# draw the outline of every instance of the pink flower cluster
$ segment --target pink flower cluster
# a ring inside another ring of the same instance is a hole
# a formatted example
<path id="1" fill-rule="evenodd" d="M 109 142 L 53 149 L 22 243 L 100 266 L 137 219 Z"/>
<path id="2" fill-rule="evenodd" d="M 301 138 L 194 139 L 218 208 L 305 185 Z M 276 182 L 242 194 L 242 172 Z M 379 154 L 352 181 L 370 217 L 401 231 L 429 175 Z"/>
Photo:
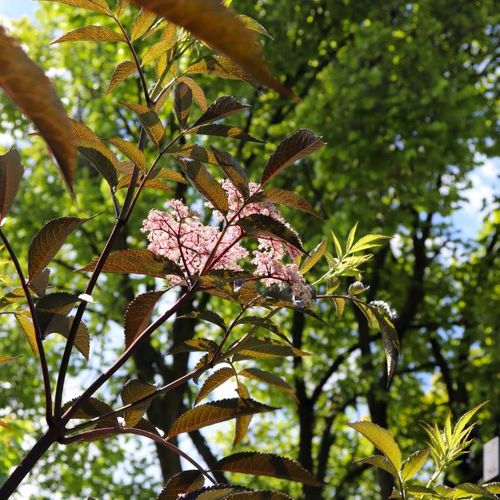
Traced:
<path id="1" fill-rule="evenodd" d="M 198 214 L 192 212 L 179 200 L 168 201 L 168 211 L 164 212 L 152 209 L 143 225 L 143 231 L 148 233 L 149 248 L 154 254 L 166 257 L 177 263 L 185 274 L 185 280 L 175 276 L 170 277 L 174 285 L 190 281 L 201 273 L 214 269 L 242 271 L 241 261 L 249 256 L 249 251 L 243 246 L 241 241 L 244 234 L 239 226 L 234 225 L 238 220 L 253 214 L 266 215 L 282 223 L 287 224 L 275 206 L 268 203 L 246 203 L 240 193 L 228 179 L 221 183 L 228 197 L 229 211 L 225 216 L 214 210 L 217 221 L 225 223 L 226 228 L 203 224 Z M 267 285 L 281 285 L 290 289 L 296 301 L 306 306 L 311 306 L 313 295 L 294 261 L 299 253 L 297 249 L 277 238 L 269 237 L 258 237 L 258 249 L 253 251 L 251 262 L 255 266 L 253 274 Z M 261 190 L 260 184 L 250 183 L 250 191 L 252 195 Z M 206 206 L 213 208 L 209 202 Z"/>

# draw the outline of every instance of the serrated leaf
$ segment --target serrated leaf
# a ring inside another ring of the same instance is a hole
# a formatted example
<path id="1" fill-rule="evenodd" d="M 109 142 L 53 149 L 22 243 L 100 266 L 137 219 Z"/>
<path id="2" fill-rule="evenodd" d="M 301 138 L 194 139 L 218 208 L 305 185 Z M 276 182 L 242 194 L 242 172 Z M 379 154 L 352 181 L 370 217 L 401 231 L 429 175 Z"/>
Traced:
<path id="1" fill-rule="evenodd" d="M 28 57 L 17 42 L 7 34 L 4 28 L 0 25 L 0 69 L 0 85 L 12 100 L 27 117 L 33 122 L 48 145 L 57 162 L 63 177 L 71 194 L 76 164 L 76 145 L 71 130 L 70 122 L 53 86 L 42 70 Z"/>
<path id="2" fill-rule="evenodd" d="M 154 110 L 149 108 L 145 105 L 137 104 L 125 104 L 129 109 L 136 113 L 147 134 L 156 145 L 160 145 L 165 135 L 165 129 L 158 115 Z"/>
<path id="3" fill-rule="evenodd" d="M 240 128 L 222 124 L 211 124 L 209 125 L 204 125 L 196 128 L 194 132 L 198 135 L 204 135 L 224 137 L 245 141 L 254 142 L 263 142 L 253 137 Z"/>
<path id="4" fill-rule="evenodd" d="M 204 484 L 204 476 L 197 470 L 186 470 L 171 476 L 164 488 L 158 497 L 158 500 L 176 500 L 178 496 L 184 493 L 202 488 Z"/>
<path id="5" fill-rule="evenodd" d="M 264 236 L 277 238 L 288 243 L 302 252 L 304 252 L 301 242 L 296 232 L 286 225 L 270 216 L 259 214 L 252 214 L 248 216 L 240 219 L 235 224 L 242 228 L 246 235 L 258 237 Z"/>
<path id="6" fill-rule="evenodd" d="M 284 380 L 280 377 L 276 375 L 257 368 L 248 368 L 239 372 L 238 375 L 252 379 L 261 381 L 271 385 L 277 388 L 283 392 L 291 396 L 297 401 L 297 398 L 295 392 L 291 386 Z"/>
<path id="7" fill-rule="evenodd" d="M 376 317 L 380 330 L 383 342 L 387 365 L 387 373 L 388 385 L 391 382 L 396 370 L 400 346 L 398 335 L 394 326 L 390 319 L 385 315 L 376 310 L 372 310 Z"/>
<path id="8" fill-rule="evenodd" d="M 319 261 L 322 258 L 326 251 L 327 245 L 327 240 L 322 240 L 310 253 L 304 260 L 301 266 L 301 273 L 304 274 L 311 270 Z"/>
<path id="9" fill-rule="evenodd" d="M 235 433 L 233 442 L 232 446 L 234 447 L 238 445 L 244 438 L 247 433 L 249 427 L 253 417 L 253 415 L 244 415 L 236 418 L 235 423 Z M 250 398 L 250 394 L 246 386 L 237 378 L 237 392 L 240 398 L 245 399 Z"/>
<path id="10" fill-rule="evenodd" d="M 129 159 L 142 170 L 146 170 L 146 160 L 142 151 L 133 143 L 124 140 L 120 138 L 112 138 L 107 140 L 116 147 Z"/>
<path id="11" fill-rule="evenodd" d="M 216 163 L 219 166 L 226 176 L 244 197 L 247 198 L 250 194 L 248 179 L 246 173 L 239 163 L 238 160 L 228 153 L 219 150 L 212 146 L 209 147 L 215 159 Z"/>
<path id="12" fill-rule="evenodd" d="M 72 130 L 77 142 L 78 150 L 90 163 L 106 180 L 111 186 L 115 186 L 117 182 L 117 166 L 118 162 L 115 156 L 97 135 L 88 127 L 82 123 L 76 121 L 72 121 Z"/>
<path id="13" fill-rule="evenodd" d="M 36 335 L 35 331 L 31 317 L 27 314 L 23 313 L 15 313 L 15 317 L 22 329 L 34 354 L 38 356 L 38 348 L 36 340 Z"/>
<path id="14" fill-rule="evenodd" d="M 232 115 L 249 108 L 250 106 L 240 102 L 232 96 L 220 96 L 212 103 L 208 107 L 204 113 L 198 119 L 193 126 L 194 127 L 206 124 Z"/>
<path id="15" fill-rule="evenodd" d="M 381 451 L 398 472 L 401 468 L 402 462 L 401 450 L 390 433 L 386 430 L 374 423 L 366 421 L 360 421 L 348 425 L 363 435 L 367 439 L 377 448 Z"/>
<path id="16" fill-rule="evenodd" d="M 294 500 L 286 494 L 278 492 L 272 491 L 263 490 L 259 491 L 249 491 L 243 492 L 233 493 L 225 497 L 225 500 Z"/>
<path id="17" fill-rule="evenodd" d="M 115 31 L 110 28 L 103 26 L 89 25 L 71 31 L 51 42 L 51 45 L 71 41 L 84 41 L 107 42 L 121 41 L 125 42 L 126 40 L 122 33 Z"/>
<path id="18" fill-rule="evenodd" d="M 248 28 L 254 31 L 271 39 L 273 39 L 273 38 L 265 28 L 257 21 L 255 19 L 248 16 L 247 15 L 239 14 L 238 17 L 247 27 Z"/>
<path id="19" fill-rule="evenodd" d="M 0 221 L 5 217 L 11 204 L 15 199 L 24 170 L 23 166 L 22 166 L 19 154 L 16 149 L 12 149 L 5 154 L 0 156 Z"/>
<path id="20" fill-rule="evenodd" d="M 196 407 L 187 411 L 177 418 L 170 428 L 168 434 L 169 439 L 182 433 L 189 432 L 241 416 L 257 414 L 277 409 L 250 399 L 233 398 L 207 403 Z"/>
<path id="21" fill-rule="evenodd" d="M 177 317 L 180 319 L 196 319 L 206 321 L 214 324 L 219 327 L 224 331 L 226 331 L 226 325 L 224 319 L 218 314 L 212 311 L 194 311 Z"/>
<path id="22" fill-rule="evenodd" d="M 183 82 L 179 82 L 175 85 L 174 96 L 174 110 L 181 130 L 184 130 L 186 124 L 188 120 L 190 112 L 190 108 L 192 103 L 192 92 L 189 86 Z"/>
<path id="23" fill-rule="evenodd" d="M 45 295 L 49 283 L 50 273 L 50 269 L 45 269 L 40 272 L 30 279 L 29 286 L 35 293 L 39 298 Z"/>
<path id="24" fill-rule="evenodd" d="M 251 452 L 243 452 L 233 454 L 218 461 L 212 469 L 230 472 L 236 472 L 248 474 L 268 476 L 283 479 L 313 486 L 321 487 L 324 484 L 319 481 L 308 471 L 296 462 L 290 459 L 269 453 Z"/>
<path id="25" fill-rule="evenodd" d="M 179 499 L 186 500 L 226 500 L 228 496 L 235 493 L 240 492 L 248 491 L 248 489 L 243 487 L 233 486 L 226 484 L 217 484 L 210 486 L 191 491 L 184 494 L 179 497 Z"/>
<path id="26" fill-rule="evenodd" d="M 99 13 L 105 14 L 111 17 L 112 12 L 109 8 L 105 0 L 39 0 L 42 1 L 47 1 L 54 2 L 66 5 L 84 9 Z"/>
<path id="27" fill-rule="evenodd" d="M 130 404 L 150 395 L 156 391 L 156 387 L 153 385 L 137 379 L 131 379 L 123 387 L 121 393 L 122 400 L 125 405 Z M 148 401 L 124 412 L 123 417 L 127 426 L 134 427 L 139 422 L 150 405 L 150 401 Z"/>
<path id="28" fill-rule="evenodd" d="M 281 94 L 288 97 L 293 97 L 292 93 L 276 79 L 272 76 L 263 59 L 262 52 L 255 32 L 246 27 L 245 23 L 239 19 L 235 13 L 221 2 L 210 0 L 133 0 L 136 4 L 149 9 L 173 23 L 182 27 L 217 51 L 225 55 L 265 85 L 276 90 Z"/>
<path id="29" fill-rule="evenodd" d="M 246 324 L 254 325 L 268 330 L 272 332 L 277 335 L 280 334 L 278 326 L 270 319 L 257 316 L 244 316 L 237 321 L 234 326 Z"/>
<path id="30" fill-rule="evenodd" d="M 301 129 L 283 140 L 275 151 L 270 157 L 266 164 L 261 180 L 262 185 L 268 182 L 276 175 L 289 165 L 307 156 L 321 147 L 325 144 L 322 139 L 311 131 L 306 129 Z"/>
<path id="31" fill-rule="evenodd" d="M 203 164 L 196 160 L 187 160 L 181 158 L 177 158 L 177 161 L 185 174 L 195 188 L 218 210 L 225 215 L 229 209 L 228 199 L 226 193 L 222 187 L 211 175 Z"/>
<path id="32" fill-rule="evenodd" d="M 294 192 L 277 188 L 270 188 L 265 190 L 259 191 L 250 197 L 249 201 L 254 202 L 264 202 L 283 205 L 292 208 L 297 209 L 304 212 L 319 218 L 319 216 L 309 202 Z"/>
<path id="33" fill-rule="evenodd" d="M 168 275 L 177 275 L 182 276 L 182 271 L 176 263 L 164 257 L 158 256 L 146 249 L 128 249 L 111 252 L 103 267 L 103 272 L 126 274 L 133 274 L 146 275 L 160 278 L 164 278 Z M 80 270 L 83 271 L 94 271 L 98 260 L 98 258 Z"/>
<path id="34" fill-rule="evenodd" d="M 197 351 L 213 353 L 217 350 L 218 344 L 214 341 L 207 339 L 200 338 L 196 339 L 189 339 L 177 345 L 172 349 L 171 353 L 174 354 L 180 352 L 197 352 Z"/>
<path id="35" fill-rule="evenodd" d="M 381 469 L 387 472 L 391 475 L 396 479 L 398 479 L 399 474 L 391 463 L 387 459 L 387 458 L 381 455 L 371 455 L 373 456 L 366 457 L 355 461 L 355 463 L 362 464 L 368 464 Z"/>
<path id="36" fill-rule="evenodd" d="M 485 401 L 470 410 L 460 417 L 455 426 L 453 430 L 453 437 L 460 435 L 463 431 L 468 423 L 475 414 L 490 401 Z"/>
<path id="37" fill-rule="evenodd" d="M 207 378 L 203 384 L 197 396 L 194 404 L 197 404 L 212 392 L 218 387 L 237 374 L 233 368 L 225 367 L 216 371 Z"/>
<path id="38" fill-rule="evenodd" d="M 175 38 L 171 39 L 161 40 L 150 46 L 144 54 L 142 58 L 142 64 L 143 66 L 152 62 L 158 59 L 162 56 L 166 56 L 167 51 L 172 48 L 175 43 Z"/>
<path id="39" fill-rule="evenodd" d="M 229 59 L 223 56 L 214 55 L 216 56 L 207 56 L 187 68 L 185 72 L 189 74 L 203 74 L 227 79 L 234 80 L 241 80 L 255 86 L 256 83 L 249 73 L 245 71 L 240 67 L 235 64 Z"/>
<path id="40" fill-rule="evenodd" d="M 71 232 L 89 219 L 85 219 L 76 217 L 61 217 L 49 221 L 35 236 L 31 242 L 28 252 L 28 267 L 30 279 L 35 276 L 44 269 L 57 253 Z"/>
<path id="41" fill-rule="evenodd" d="M 267 339 L 263 339 L 256 337 L 252 337 L 242 342 L 235 347 L 233 351 L 237 353 L 234 359 L 237 360 L 248 358 L 262 359 L 273 358 L 306 356 L 311 354 L 293 347 L 289 345 Z"/>
<path id="42" fill-rule="evenodd" d="M 117 86 L 136 71 L 136 65 L 131 61 L 125 61 L 118 64 L 113 73 L 108 87 L 106 93 L 107 94 L 111 93 Z"/>
<path id="43" fill-rule="evenodd" d="M 155 20 L 157 15 L 152 12 L 144 9 L 141 9 L 139 13 L 135 19 L 132 27 L 131 36 L 131 40 L 134 41 L 142 37 L 149 29 Z"/>
<path id="44" fill-rule="evenodd" d="M 196 144 L 187 144 L 171 153 L 179 156 L 189 158 L 213 165 L 218 165 L 217 159 L 212 149 L 209 149 Z"/>
<path id="45" fill-rule="evenodd" d="M 124 314 L 124 323 L 125 347 L 128 348 L 135 339 L 137 335 L 143 331 L 147 326 L 156 304 L 164 293 L 164 291 L 151 291 L 140 295 L 130 302 Z"/>
<path id="46" fill-rule="evenodd" d="M 187 184 L 187 181 L 184 176 L 180 173 L 174 170 L 166 169 L 162 168 L 162 169 L 156 171 L 151 175 L 151 179 L 159 179 L 168 180 L 183 184 Z"/>
<path id="47" fill-rule="evenodd" d="M 82 401 L 79 407 L 71 417 L 71 419 L 90 419 L 101 416 L 113 411 L 113 408 L 108 404 L 94 397 L 90 397 Z M 108 417 L 99 422 L 99 427 L 117 426 L 118 422 L 116 416 Z M 63 405 L 61 411 L 63 415 L 66 412 L 75 401 L 76 400 L 71 400 Z"/>
<path id="48" fill-rule="evenodd" d="M 332 238 L 334 245 L 337 257 L 340 259 L 342 258 L 343 254 L 342 246 L 341 245 L 336 235 L 333 230 L 331 232 Z"/>
<path id="49" fill-rule="evenodd" d="M 407 458 L 403 464 L 402 471 L 402 478 L 405 482 L 411 479 L 418 473 L 425 463 L 431 450 L 427 449 L 423 450 L 419 450 L 413 453 Z"/>
<path id="50" fill-rule="evenodd" d="M 60 314 L 55 314 L 47 325 L 44 330 L 45 335 L 48 335 L 52 333 L 58 333 L 67 339 L 73 323 L 74 317 L 72 316 L 67 317 Z M 74 346 L 84 357 L 87 361 L 89 359 L 90 349 L 90 335 L 87 326 L 82 322 L 79 323 L 74 342 Z"/>
<path id="51" fill-rule="evenodd" d="M 12 362 L 21 357 L 22 356 L 20 356 L 1 355 L 0 356 L 0 364 L 3 364 Z"/>
<path id="52" fill-rule="evenodd" d="M 182 82 L 189 86 L 190 90 L 191 89 L 194 101 L 195 101 L 203 112 L 208 108 L 208 105 L 205 94 L 203 90 L 194 80 L 190 78 L 185 76 L 180 76 L 182 77 L 177 78 L 177 82 Z"/>
<path id="53" fill-rule="evenodd" d="M 24 291 L 22 287 L 18 287 L 4 295 L 4 296 L 0 298 L 0 310 L 1 310 L 21 300 L 25 300 L 25 295 Z"/>

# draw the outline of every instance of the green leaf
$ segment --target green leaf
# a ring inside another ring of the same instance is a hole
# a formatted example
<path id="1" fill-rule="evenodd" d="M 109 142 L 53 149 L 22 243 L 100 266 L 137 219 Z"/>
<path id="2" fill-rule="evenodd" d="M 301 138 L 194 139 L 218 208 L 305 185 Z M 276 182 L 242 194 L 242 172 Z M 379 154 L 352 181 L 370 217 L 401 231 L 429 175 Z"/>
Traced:
<path id="1" fill-rule="evenodd" d="M 142 66 L 143 66 L 156 60 L 163 56 L 166 56 L 167 51 L 171 49 L 175 44 L 176 40 L 173 36 L 169 39 L 163 39 L 152 45 L 148 49 L 144 54 L 142 60 Z"/>
<path id="2" fill-rule="evenodd" d="M 342 246 L 341 245 L 334 231 L 331 231 L 332 239 L 333 240 L 336 253 L 337 257 L 340 259 L 342 258 L 343 254 Z"/>
<path id="3" fill-rule="evenodd" d="M 177 158 L 177 161 L 192 184 L 213 206 L 223 214 L 227 213 L 229 206 L 226 193 L 222 187 L 211 175 L 203 164 L 196 160 L 187 160 L 181 158 Z"/>
<path id="4" fill-rule="evenodd" d="M 387 472 L 391 475 L 398 480 L 399 474 L 394 467 L 387 459 L 387 458 L 381 455 L 373 455 L 368 457 L 360 459 L 355 461 L 355 463 L 360 464 L 368 464 L 383 470 Z"/>
<path id="5" fill-rule="evenodd" d="M 115 186 L 117 182 L 117 166 L 118 162 L 115 156 L 97 135 L 93 131 L 81 122 L 72 121 L 72 129 L 77 142 L 78 150 L 90 163 L 106 180 L 110 186 Z"/>
<path id="6" fill-rule="evenodd" d="M 296 462 L 290 459 L 269 453 L 249 452 L 241 452 L 225 457 L 217 462 L 212 470 L 219 470 L 227 472 L 236 472 L 248 474 L 268 476 L 283 479 L 313 486 L 321 487 L 324 484 L 319 481 L 308 471 Z"/>
<path id="7" fill-rule="evenodd" d="M 252 379 L 261 381 L 271 385 L 275 387 L 281 391 L 293 397 L 297 402 L 298 400 L 296 394 L 292 387 L 285 381 L 280 377 L 276 375 L 257 368 L 248 368 L 239 372 L 238 375 Z"/>
<path id="8" fill-rule="evenodd" d="M 254 31 L 271 39 L 273 39 L 273 38 L 265 28 L 253 18 L 249 17 L 250 16 L 240 14 L 238 17 L 247 27 L 248 28 Z"/>
<path id="9" fill-rule="evenodd" d="M 353 244 L 357 229 L 358 225 L 357 221 L 356 223 L 349 232 L 346 244 L 346 254 L 347 256 L 351 252 L 351 248 Z"/>
<path id="10" fill-rule="evenodd" d="M 0 156 L 0 221 L 5 217 L 11 204 L 15 199 L 24 170 L 23 166 L 22 166 L 19 154 L 16 149 L 12 149 L 5 154 Z"/>
<path id="11" fill-rule="evenodd" d="M 242 228 L 246 235 L 258 237 L 266 236 L 280 239 L 288 243 L 302 252 L 305 252 L 297 233 L 288 226 L 270 216 L 258 214 L 253 214 L 238 220 L 235 224 Z"/>
<path id="12" fill-rule="evenodd" d="M 72 133 L 69 119 L 50 81 L 43 72 L 25 53 L 17 42 L 7 34 L 4 28 L 0 25 L 0 69 L 0 85 L 12 100 L 20 109 L 36 126 L 56 159 L 67 186 L 71 194 L 76 164 L 76 145 Z"/>
<path id="13" fill-rule="evenodd" d="M 352 254 L 356 253 L 372 248 L 379 247 L 380 245 L 379 241 L 385 239 L 390 239 L 390 237 L 378 234 L 368 234 L 357 241 L 350 249 L 346 254 Z"/>
<path id="14" fill-rule="evenodd" d="M 64 42 L 73 41 L 84 41 L 107 42 L 121 41 L 125 42 L 126 40 L 123 34 L 107 27 L 91 25 L 75 29 L 67 33 L 55 40 L 51 42 L 51 45 Z"/>
<path id="15" fill-rule="evenodd" d="M 453 430 L 454 441 L 453 441 L 452 445 L 458 444 L 456 439 L 464 430 L 466 426 L 473 416 L 482 408 L 489 403 L 489 401 L 485 401 L 470 410 L 460 417 L 455 426 Z"/>
<path id="16" fill-rule="evenodd" d="M 35 236 L 31 242 L 28 252 L 28 267 L 30 279 L 35 276 L 45 268 L 57 253 L 65 241 L 68 235 L 75 229 L 85 222 L 90 218 L 85 219 L 76 217 L 61 217 L 49 221 Z"/>
<path id="17" fill-rule="evenodd" d="M 419 450 L 413 453 L 407 458 L 403 464 L 402 471 L 402 477 L 403 481 L 407 481 L 411 479 L 418 473 L 425 463 L 427 459 L 431 449 L 425 449 L 423 450 Z"/>
<path id="18" fill-rule="evenodd" d="M 207 99 L 203 90 L 194 80 L 190 78 L 185 76 L 180 76 L 182 77 L 177 78 L 177 82 L 182 82 L 189 86 L 191 90 L 194 100 L 198 105 L 202 111 L 205 111 L 208 107 Z"/>
<path id="19" fill-rule="evenodd" d="M 207 403 L 196 407 L 187 411 L 177 418 L 170 428 L 168 434 L 168 439 L 185 432 L 189 432 L 241 416 L 247 415 L 251 415 L 275 410 L 276 408 L 265 405 L 251 399 L 245 399 L 233 398 Z"/>
<path id="20" fill-rule="evenodd" d="M 228 125 L 220 124 L 211 124 L 198 127 L 194 130 L 197 135 L 204 135 L 225 137 L 233 139 L 252 142 L 263 142 L 253 137 L 240 128 Z"/>
<path id="21" fill-rule="evenodd" d="M 483 487 L 484 488 L 491 493 L 498 494 L 500 494 L 500 482 L 490 482 L 492 483 L 487 483 L 482 485 Z"/>
<path id="22" fill-rule="evenodd" d="M 122 387 L 121 396 L 122 400 L 125 405 L 134 403 L 150 395 L 156 391 L 156 387 L 153 385 L 137 379 L 131 379 Z M 123 417 L 127 426 L 134 427 L 139 422 L 150 405 L 150 401 L 148 401 L 124 412 Z"/>
<path id="23" fill-rule="evenodd" d="M 249 108 L 250 106 L 240 102 L 232 96 L 221 96 L 208 106 L 208 107 L 195 123 L 192 128 L 212 122 L 232 115 Z"/>
<path id="24" fill-rule="evenodd" d="M 15 313 L 15 317 L 22 329 L 34 354 L 38 356 L 38 348 L 36 340 L 36 335 L 32 320 L 29 313 Z"/>
<path id="25" fill-rule="evenodd" d="M 108 87 L 106 93 L 106 94 L 110 94 L 117 86 L 136 71 L 136 65 L 131 61 L 127 60 L 118 64 L 113 73 Z"/>
<path id="26" fill-rule="evenodd" d="M 163 140 L 165 133 L 165 129 L 158 115 L 154 110 L 149 108 L 145 105 L 139 104 L 126 104 L 124 105 L 135 113 L 136 113 L 141 123 L 144 127 L 148 135 L 156 145 L 160 145 Z"/>
<path id="27" fill-rule="evenodd" d="M 207 321 L 219 327 L 224 331 L 226 331 L 226 325 L 224 319 L 218 314 L 212 311 L 194 311 L 177 317 L 177 319 L 197 319 Z"/>
<path id="28" fill-rule="evenodd" d="M 480 496 L 482 498 L 499 499 L 496 495 L 492 493 L 482 486 L 471 483 L 464 483 L 456 486 L 455 488 L 456 490 Z"/>
<path id="29" fill-rule="evenodd" d="M 338 297 L 334 297 L 333 299 L 338 317 L 341 319 L 343 315 L 345 308 L 345 303 L 346 303 L 345 299 Z"/>
<path id="30" fill-rule="evenodd" d="M 306 129 L 301 129 L 283 140 L 267 162 L 260 182 L 263 186 L 276 175 L 289 165 L 307 156 L 321 147 L 325 144 L 322 139 L 311 131 Z"/>
<path id="31" fill-rule="evenodd" d="M 146 249 L 128 249 L 112 252 L 106 260 L 102 270 L 104 272 L 124 274 L 133 274 L 146 275 L 165 279 L 167 275 L 175 275 L 182 276 L 182 272 L 177 264 L 166 258 L 158 256 Z M 94 271 L 99 258 L 95 260 L 80 270 L 83 271 Z"/>
<path id="32" fill-rule="evenodd" d="M 197 396 L 194 404 L 196 405 L 218 387 L 237 374 L 233 368 L 223 367 L 212 374 L 206 379 Z"/>
<path id="33" fill-rule="evenodd" d="M 303 262 L 301 266 L 301 273 L 304 274 L 311 270 L 319 261 L 325 253 L 327 246 L 327 240 L 322 240 L 310 253 Z"/>
<path id="34" fill-rule="evenodd" d="M 210 0 L 133 0 L 136 4 L 149 9 L 167 20 L 184 28 L 194 36 L 207 44 L 216 51 L 224 54 L 262 83 L 288 97 L 293 97 L 293 94 L 276 79 L 271 74 L 263 60 L 262 51 L 257 39 L 256 33 L 245 25 L 232 10 L 228 8 L 221 2 Z"/>
<path id="35" fill-rule="evenodd" d="M 156 14 L 150 11 L 143 9 L 141 9 L 139 13 L 135 19 L 132 27 L 131 36 L 131 40 L 134 41 L 142 37 L 147 32 L 154 22 L 156 18 Z"/>
<path id="36" fill-rule="evenodd" d="M 133 143 L 124 140 L 120 138 L 112 138 L 107 140 L 116 147 L 141 170 L 146 170 L 147 165 L 146 160 L 142 151 Z"/>
<path id="37" fill-rule="evenodd" d="M 263 339 L 256 337 L 251 337 L 241 342 L 234 348 L 234 352 L 236 352 L 235 360 L 239 360 L 249 358 L 262 359 L 273 358 L 306 356 L 311 354 L 293 347 L 289 345 L 267 339 Z"/>
<path id="38" fill-rule="evenodd" d="M 66 5 L 86 9 L 95 12 L 105 14 L 112 17 L 112 12 L 109 8 L 105 0 L 39 0 L 42 1 L 46 1 L 55 2 Z"/>
<path id="39" fill-rule="evenodd" d="M 204 476 L 197 470 L 186 470 L 171 476 L 164 488 L 158 497 L 158 500 L 177 500 L 178 496 L 185 493 L 202 488 L 204 484 Z"/>
<path id="40" fill-rule="evenodd" d="M 303 198 L 292 191 L 276 188 L 270 188 L 256 193 L 250 197 L 249 201 L 254 202 L 265 202 L 275 204 L 279 204 L 303 211 L 304 212 L 319 218 L 319 216 L 311 205 Z"/>
<path id="41" fill-rule="evenodd" d="M 428 494 L 432 498 L 436 497 L 441 498 L 439 494 L 434 490 L 433 489 L 418 485 L 411 485 L 407 487 L 407 491 L 415 495 L 418 495 L 418 498 L 426 498 Z"/>
<path id="42" fill-rule="evenodd" d="M 381 451 L 398 472 L 400 471 L 402 463 L 402 458 L 400 449 L 392 436 L 389 432 L 376 424 L 366 421 L 360 421 L 348 425 L 359 432 Z"/>
<path id="43" fill-rule="evenodd" d="M 190 108 L 193 100 L 191 88 L 183 82 L 179 82 L 175 85 L 174 96 L 174 108 L 177 119 L 181 130 L 184 130 L 186 124 L 188 120 L 190 112 Z"/>
<path id="44" fill-rule="evenodd" d="M 125 347 L 128 349 L 135 339 L 147 326 L 156 304 L 164 293 L 164 291 L 151 291 L 138 296 L 129 303 L 124 315 L 124 323 Z"/>

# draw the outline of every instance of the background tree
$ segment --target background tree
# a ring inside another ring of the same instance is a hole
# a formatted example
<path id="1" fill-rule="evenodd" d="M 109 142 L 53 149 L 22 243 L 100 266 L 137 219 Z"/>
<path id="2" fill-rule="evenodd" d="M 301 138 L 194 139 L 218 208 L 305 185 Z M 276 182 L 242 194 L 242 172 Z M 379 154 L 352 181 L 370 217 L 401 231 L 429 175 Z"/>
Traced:
<path id="1" fill-rule="evenodd" d="M 474 243 L 450 224 L 450 216 L 460 207 L 470 175 L 479 160 L 477 153 L 495 156 L 494 74 L 496 67 L 494 2 L 455 2 L 452 15 L 447 1 L 392 2 L 251 2 L 236 0 L 233 7 L 257 19 L 275 39 L 267 44 L 267 57 L 276 73 L 286 75 L 285 81 L 303 100 L 297 105 L 245 84 L 201 75 L 200 83 L 209 82 L 209 99 L 230 91 L 255 105 L 244 125 L 251 134 L 269 141 L 269 145 L 233 149 L 250 172 L 259 171 L 262 152 L 272 152 L 275 142 L 301 124 L 322 133 L 329 146 L 305 168 L 288 171 L 277 186 L 293 189 L 315 203 L 325 221 L 294 221 L 313 245 L 332 228 L 345 237 L 353 222 L 360 220 L 360 231 L 398 235 L 376 255 L 366 281 L 372 286 L 365 295 L 389 300 L 398 313 L 397 327 L 402 340 L 402 360 L 392 388 L 387 391 L 382 354 L 361 314 L 347 309 L 343 326 L 333 320 L 336 312 L 331 308 L 331 328 L 296 313 L 280 326 L 293 334 L 295 346 L 318 353 L 313 362 L 297 359 L 287 376 L 294 384 L 299 404 L 273 394 L 280 405 L 290 405 L 282 423 L 263 424 L 256 433 L 262 443 L 269 434 L 276 438 L 268 446 L 276 451 L 278 435 L 283 453 L 296 451 L 299 461 L 325 480 L 324 498 L 349 498 L 370 491 L 373 472 L 352 461 L 364 454 L 345 425 L 348 414 L 369 412 L 373 421 L 394 430 L 402 447 L 424 436 L 416 424 L 422 417 L 431 420 L 451 408 L 455 415 L 487 398 L 499 399 L 492 384 L 471 382 L 497 378 L 494 328 L 498 321 L 494 308 L 495 258 L 498 248 L 498 221 L 489 205 L 483 230 Z M 79 45 L 48 49 L 48 35 L 35 48 L 30 28 L 25 22 L 16 29 L 22 39 L 28 37 L 36 60 L 45 55 L 70 102 L 81 102 L 76 112 L 102 136 L 112 136 L 130 124 L 126 115 L 114 126 L 97 122 L 98 116 L 112 114 L 115 102 L 103 92 L 121 55 L 109 45 Z M 52 200 L 62 187 L 39 166 L 45 156 L 41 145 L 35 141 L 24 150 L 40 190 L 24 192 L 18 204 L 25 207 L 21 225 L 14 214 L 8 223 L 20 227 L 18 244 L 54 215 Z M 135 359 L 137 372 L 144 380 L 169 380 L 188 366 L 189 355 L 167 358 L 164 346 L 192 337 L 200 326 L 194 321 L 175 322 L 164 336 L 165 344 L 150 342 Z M 11 384 L 0 396 L 21 424 L 37 418 L 30 403 L 19 409 L 19 386 L 28 402 L 34 399 L 34 391 L 22 381 L 31 380 L 34 368 L 27 363 L 19 375 L 15 366 L 2 368 Z M 102 336 L 94 341 L 109 344 L 117 335 L 115 325 L 138 286 L 152 287 L 150 282 L 110 277 L 125 294 L 103 297 L 104 309 L 113 313 L 101 319 Z M 43 4 L 42 31 L 47 34 L 56 26 L 63 31 L 96 21 L 92 14 L 87 22 L 67 8 Z M 184 390 L 151 406 L 148 418 L 165 429 L 191 396 Z M 104 194 L 92 169 L 79 178 L 79 193 L 87 186 L 81 201 L 90 214 L 101 210 Z M 75 488 L 65 477 L 67 471 L 45 462 L 41 481 L 49 491 L 58 477 L 57 490 Z M 220 452 L 209 447 L 203 433 L 193 433 L 192 442 L 209 465 Z M 477 458 L 457 469 L 449 480 L 467 480 L 479 477 Z M 103 479 L 92 463 L 76 489 L 96 488 Z M 18 132 L 27 126 L 6 102 L 2 110 L 2 128 L 13 122 Z M 489 419 L 480 427 L 485 440 L 492 436 L 499 409 L 492 405 Z M 164 478 L 180 468 L 179 460 L 159 454 Z M 105 447 L 99 460 L 108 460 L 111 468 L 121 460 L 120 452 Z M 23 337 L 9 333 L 8 351 L 22 353 Z M 92 243 L 100 239 L 106 228 L 96 219 L 92 233 L 82 234 Z M 138 92 L 137 82 L 130 80 L 119 88 L 124 100 Z M 383 499 L 392 488 L 389 476 L 378 476 Z M 288 422 L 295 411 L 300 430 L 297 437 Z M 304 488 L 305 498 L 319 498 L 319 490 Z M 123 486 L 119 481 L 109 495 L 123 495 Z M 69 462 L 90 451 L 79 448 Z M 134 235 L 126 235 L 129 244 L 138 243 Z M 91 259 L 93 254 L 77 256 L 83 262 Z M 86 65 L 71 64 L 78 56 Z"/>

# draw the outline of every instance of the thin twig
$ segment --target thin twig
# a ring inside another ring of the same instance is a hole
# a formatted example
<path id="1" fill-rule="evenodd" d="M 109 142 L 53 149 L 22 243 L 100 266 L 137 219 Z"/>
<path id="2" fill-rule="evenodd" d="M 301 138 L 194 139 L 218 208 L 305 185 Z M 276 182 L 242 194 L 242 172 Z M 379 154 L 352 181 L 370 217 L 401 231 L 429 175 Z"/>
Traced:
<path id="1" fill-rule="evenodd" d="M 47 422 L 50 426 L 52 422 L 52 393 L 49 373 L 43 342 L 43 337 L 38 318 L 36 314 L 35 305 L 23 272 L 18 259 L 7 237 L 0 228 L 0 237 L 4 244 L 16 269 L 22 288 L 28 304 L 35 332 L 36 343 L 39 354 L 41 368 L 44 386 L 46 409 L 46 416 Z"/>

